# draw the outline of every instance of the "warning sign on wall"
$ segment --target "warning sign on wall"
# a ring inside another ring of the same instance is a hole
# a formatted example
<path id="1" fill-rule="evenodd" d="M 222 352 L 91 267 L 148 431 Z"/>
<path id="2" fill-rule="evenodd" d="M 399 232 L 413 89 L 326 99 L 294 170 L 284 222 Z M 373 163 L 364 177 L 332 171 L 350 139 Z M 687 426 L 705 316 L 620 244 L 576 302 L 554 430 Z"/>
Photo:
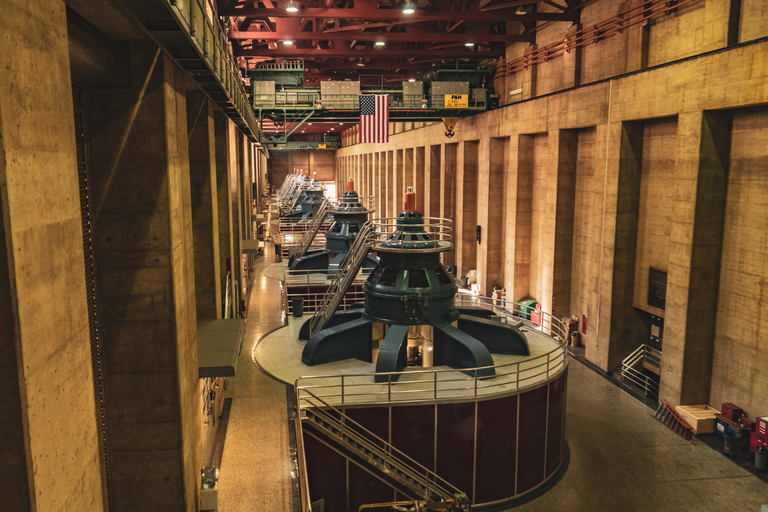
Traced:
<path id="1" fill-rule="evenodd" d="M 445 97 L 445 108 L 468 108 L 469 99 L 469 95 L 465 94 L 446 94 Z"/>

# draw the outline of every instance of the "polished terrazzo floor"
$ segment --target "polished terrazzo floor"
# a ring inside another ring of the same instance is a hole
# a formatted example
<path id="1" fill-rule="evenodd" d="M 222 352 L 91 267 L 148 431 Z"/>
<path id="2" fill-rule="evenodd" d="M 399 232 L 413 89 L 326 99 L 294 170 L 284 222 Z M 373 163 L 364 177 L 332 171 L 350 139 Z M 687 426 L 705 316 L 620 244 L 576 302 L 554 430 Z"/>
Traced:
<path id="1" fill-rule="evenodd" d="M 573 359 L 569 366 L 566 436 L 570 449 L 570 463 L 563 477 L 546 493 L 513 509 L 527 512 L 550 511 L 712 511 L 737 510 L 741 512 L 759 512 L 761 504 L 768 503 L 768 483 L 699 440 L 694 446 L 651 418 L 652 410 L 586 366 Z M 260 367 L 255 356 L 259 344 L 268 333 L 283 326 L 285 319 L 279 282 L 263 274 L 263 270 L 274 262 L 274 251 L 270 244 L 266 256 L 258 260 L 246 323 L 247 330 L 237 376 L 229 380 L 228 393 L 233 399 L 222 459 L 219 487 L 220 512 L 283 511 L 300 511 L 297 497 L 289 417 L 292 387 L 272 377 Z"/>

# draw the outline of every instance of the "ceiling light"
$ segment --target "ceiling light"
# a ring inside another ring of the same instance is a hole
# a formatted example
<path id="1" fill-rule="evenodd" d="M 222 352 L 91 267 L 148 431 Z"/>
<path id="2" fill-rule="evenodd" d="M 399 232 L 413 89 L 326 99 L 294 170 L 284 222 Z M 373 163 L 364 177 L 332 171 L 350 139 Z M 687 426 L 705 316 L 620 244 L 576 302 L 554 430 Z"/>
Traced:
<path id="1" fill-rule="evenodd" d="M 383 41 L 377 41 L 373 44 L 375 44 L 375 46 L 384 46 L 386 43 Z"/>
<path id="2" fill-rule="evenodd" d="M 310 122 L 307 124 L 311 125 L 314 123 Z"/>
<path id="3" fill-rule="evenodd" d="M 284 45 L 293 45 L 293 41 L 289 39 L 285 40 L 283 42 Z"/>
<path id="4" fill-rule="evenodd" d="M 409 78 L 408 81 L 411 82 L 415 82 L 415 78 Z"/>
<path id="5" fill-rule="evenodd" d="M 415 12 L 415 7 L 413 3 L 414 2 L 407 1 L 403 9 L 403 14 L 411 14 Z"/>
<path id="6" fill-rule="evenodd" d="M 335 130 L 333 129 L 335 128 L 330 128 L 331 131 Z"/>
<path id="7" fill-rule="evenodd" d="M 525 15 L 526 13 L 525 9 L 521 6 L 516 10 L 515 14 L 518 15 Z"/>
<path id="8" fill-rule="evenodd" d="M 286 8 L 286 11 L 289 12 L 294 13 L 298 11 L 298 8 L 295 3 L 291 0 L 288 4 Z"/>
<path id="9" fill-rule="evenodd" d="M 465 45 L 467 47 L 472 47 L 476 44 L 473 42 L 466 42 Z"/>

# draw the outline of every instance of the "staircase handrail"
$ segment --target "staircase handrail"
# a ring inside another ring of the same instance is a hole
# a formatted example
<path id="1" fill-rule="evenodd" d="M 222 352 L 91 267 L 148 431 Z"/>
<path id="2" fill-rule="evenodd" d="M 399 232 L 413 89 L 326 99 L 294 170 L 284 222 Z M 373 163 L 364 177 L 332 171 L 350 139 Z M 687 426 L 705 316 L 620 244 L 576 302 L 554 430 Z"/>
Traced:
<path id="1" fill-rule="evenodd" d="M 310 320 L 309 329 L 310 337 L 323 328 L 328 319 L 333 315 L 342 299 L 344 294 L 356 275 L 373 242 L 372 229 L 372 223 L 368 220 L 362 227 L 355 240 L 343 260 L 341 261 L 335 278 L 329 287 L 320 305 Z"/>
<path id="2" fill-rule="evenodd" d="M 292 193 L 290 201 L 291 201 L 290 207 L 287 210 L 287 212 L 292 212 L 295 208 L 298 200 L 301 196 L 301 192 L 305 191 L 308 187 L 309 184 L 306 181 L 302 180 L 298 187 Z"/>
<path id="3" fill-rule="evenodd" d="M 312 218 L 307 230 L 305 232 L 300 245 L 298 253 L 296 254 L 296 258 L 300 258 L 304 256 L 310 247 L 312 242 L 317 234 L 322 223 L 329 212 L 331 205 L 329 199 L 324 197 L 323 202 L 318 210 Z"/>
<path id="4" fill-rule="evenodd" d="M 407 473 L 427 489 L 435 491 L 443 498 L 451 498 L 462 492 L 449 482 L 413 459 L 409 456 L 372 432 L 310 391 L 304 390 L 322 405 L 318 405 L 308 398 L 302 398 L 302 400 L 312 405 L 313 409 L 304 408 L 305 412 L 321 416 L 330 424 L 338 426 L 340 432 L 344 432 L 351 437 L 355 437 L 357 441 L 389 462 L 394 466 Z M 323 408 L 329 409 L 339 416 L 337 417 L 328 413 Z M 363 433 L 357 431 L 350 428 L 349 423 Z M 299 397 L 297 389 L 295 396 Z M 372 438 L 367 440 L 365 436 Z M 439 480 L 443 485 L 438 484 Z"/>

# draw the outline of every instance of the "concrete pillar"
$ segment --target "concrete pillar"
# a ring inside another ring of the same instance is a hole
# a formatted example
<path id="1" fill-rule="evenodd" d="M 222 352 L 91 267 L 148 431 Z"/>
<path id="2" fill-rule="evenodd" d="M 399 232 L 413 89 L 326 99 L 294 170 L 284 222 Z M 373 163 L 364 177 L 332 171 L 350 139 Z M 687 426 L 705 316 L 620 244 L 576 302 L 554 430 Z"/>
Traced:
<path id="1" fill-rule="evenodd" d="M 229 288 L 229 307 L 228 318 L 234 318 L 237 307 L 235 288 L 236 274 L 232 273 L 235 250 L 234 240 L 235 232 L 234 227 L 230 183 L 231 165 L 234 160 L 231 152 L 234 145 L 233 138 L 236 132 L 232 121 L 220 111 L 214 111 L 215 134 L 216 214 L 219 230 L 218 235 L 219 271 L 225 290 L 227 276 L 229 272 L 230 283 Z"/>
<path id="2" fill-rule="evenodd" d="M 394 151 L 390 150 L 386 152 L 386 199 L 385 213 L 384 217 L 393 217 L 393 208 L 395 192 L 395 178 L 394 155 Z"/>
<path id="3" fill-rule="evenodd" d="M 558 138 L 557 147 L 557 177 L 556 194 L 554 256 L 553 283 L 553 301 L 552 314 L 559 318 L 565 315 L 570 315 L 571 285 L 572 277 L 575 200 L 578 135 L 578 130 L 561 130 L 551 135 L 550 139 Z"/>
<path id="4" fill-rule="evenodd" d="M 424 215 L 426 216 L 425 201 L 425 147 L 416 147 L 414 151 L 413 174 L 413 184 L 416 194 L 416 209 Z"/>
<path id="5" fill-rule="evenodd" d="M 3 466 L 3 494 L 0 509 L 12 511 L 103 510 L 84 269 L 82 224 L 77 173 L 74 121 L 65 6 L 63 2 L 9 0 L 3 3 L 0 19 L 0 177 L 0 367 L 0 391 L 4 392 L 0 413 L 0 462 Z M 45 72 L 40 73 L 39 64 L 45 62 Z"/>
<path id="6" fill-rule="evenodd" d="M 519 135 L 517 143 L 517 159 L 509 176 L 516 185 L 514 189 L 514 197 L 510 198 L 510 207 L 514 209 L 514 227 L 512 248 L 514 256 L 514 262 L 512 276 L 512 282 L 507 287 L 507 295 L 512 301 L 517 302 L 530 294 L 531 256 L 533 193 L 534 137 L 526 135 Z"/>
<path id="7" fill-rule="evenodd" d="M 442 161 L 442 145 L 430 145 L 427 155 L 426 169 L 428 170 L 428 176 L 425 185 L 426 205 L 425 209 L 428 216 L 437 217 L 443 217 L 440 210 L 441 198 L 440 174 Z"/>
<path id="8" fill-rule="evenodd" d="M 642 328 L 633 307 L 640 198 L 640 178 L 642 161 L 643 133 L 643 122 L 623 122 L 621 128 L 621 136 L 619 148 L 619 163 L 615 210 L 615 230 L 613 240 L 612 281 L 610 307 L 608 348 L 603 347 L 607 352 L 603 368 L 610 372 L 616 368 L 627 355 L 644 341 Z M 599 323 L 604 324 L 602 315 Z"/>
<path id="9" fill-rule="evenodd" d="M 93 91 L 89 97 L 89 123 L 92 130 L 91 153 L 95 212 L 94 227 L 99 279 L 107 389 L 107 413 L 116 511 L 197 510 L 201 454 L 195 293 L 184 72 L 151 43 L 131 43 L 132 89 Z"/>
<path id="10" fill-rule="evenodd" d="M 671 241 L 660 388 L 660 394 L 675 404 L 696 404 L 709 402 L 709 396 L 716 318 L 718 291 L 730 154 L 732 117 L 730 112 L 697 112 L 678 116 L 678 143 L 676 153 L 674 207 L 671 226 Z"/>
<path id="11" fill-rule="evenodd" d="M 453 250 L 448 252 L 443 255 L 443 261 L 445 265 L 456 265 L 457 260 L 458 246 L 460 245 L 459 232 L 459 224 L 456 214 L 455 197 L 456 199 L 458 181 L 457 172 L 457 163 L 458 143 L 449 143 L 443 144 L 441 150 L 443 163 L 440 169 L 441 180 L 440 197 L 440 217 L 451 219 L 453 222 Z"/>
<path id="12" fill-rule="evenodd" d="M 392 212 L 392 216 L 397 217 L 402 210 L 404 202 L 405 185 L 404 176 L 404 149 L 395 150 L 396 156 L 394 172 L 395 172 L 395 187 L 394 202 Z"/>
<path id="13" fill-rule="evenodd" d="M 405 150 L 403 166 L 404 180 L 404 193 L 408 187 L 414 187 L 414 191 L 416 188 L 415 171 L 414 167 L 415 163 L 414 148 L 406 148 Z M 402 203 L 400 207 L 402 210 Z"/>
<path id="14" fill-rule="evenodd" d="M 195 273 L 196 306 L 198 316 L 204 318 L 221 318 L 223 311 L 221 297 L 221 273 L 219 249 L 219 219 L 218 215 L 214 121 L 213 104 L 201 91 L 187 91 L 187 101 L 189 144 L 190 184 L 193 224 Z"/>
<path id="15" fill-rule="evenodd" d="M 476 229 L 477 224 L 478 172 L 479 146 L 478 141 L 467 141 L 460 145 L 458 157 L 457 195 L 461 200 L 457 201 L 456 212 L 458 230 L 457 235 L 457 259 L 460 275 L 466 275 L 469 270 L 477 268 L 477 252 Z"/>
<path id="16" fill-rule="evenodd" d="M 480 181 L 478 214 L 480 218 L 479 222 L 483 227 L 482 242 L 478 247 L 478 279 L 482 294 L 491 295 L 494 286 L 504 287 L 504 281 L 506 242 L 506 233 L 505 224 L 507 205 L 506 186 L 509 138 L 493 138 L 488 141 L 487 152 L 487 166 L 481 166 L 482 172 Z"/>
<path id="17" fill-rule="evenodd" d="M 233 303 L 235 311 L 235 318 L 242 317 L 244 287 L 242 253 L 242 241 L 244 237 L 243 218 L 243 199 L 241 195 L 241 184 L 243 172 L 243 153 L 244 135 L 238 131 L 234 124 L 229 124 L 231 132 L 229 136 L 230 142 L 229 184 L 230 192 L 230 199 L 232 203 L 232 218 L 234 251 L 231 265 L 232 279 L 235 297 Z"/>

